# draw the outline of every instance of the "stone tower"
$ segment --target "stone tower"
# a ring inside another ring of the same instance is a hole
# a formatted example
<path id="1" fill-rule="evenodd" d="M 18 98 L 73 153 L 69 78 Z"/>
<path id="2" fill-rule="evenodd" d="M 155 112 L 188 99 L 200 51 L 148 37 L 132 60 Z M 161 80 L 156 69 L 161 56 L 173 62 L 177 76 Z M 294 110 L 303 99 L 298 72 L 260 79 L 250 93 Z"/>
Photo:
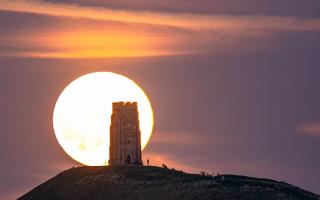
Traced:
<path id="1" fill-rule="evenodd" d="M 139 126 L 139 115 L 137 106 L 137 102 L 130 103 L 130 102 L 117 102 L 112 105 L 113 112 L 111 117 L 110 136 L 109 159 L 109 165 L 118 165 L 133 164 L 140 165 L 142 164 L 141 151 L 141 134 Z"/>

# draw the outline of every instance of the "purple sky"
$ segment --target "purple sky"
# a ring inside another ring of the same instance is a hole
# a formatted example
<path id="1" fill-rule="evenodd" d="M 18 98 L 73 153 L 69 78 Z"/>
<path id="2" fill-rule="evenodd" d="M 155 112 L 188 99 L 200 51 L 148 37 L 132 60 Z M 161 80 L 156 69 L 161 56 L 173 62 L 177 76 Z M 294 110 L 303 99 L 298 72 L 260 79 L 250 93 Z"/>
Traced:
<path id="1" fill-rule="evenodd" d="M 14 199 L 61 171 L 78 164 L 66 155 L 55 138 L 52 126 L 52 114 L 55 102 L 66 85 L 83 74 L 99 71 L 111 71 L 125 75 L 139 84 L 149 96 L 155 112 L 155 131 L 143 155 L 156 164 L 164 162 L 169 166 L 197 173 L 201 170 L 218 173 L 229 173 L 270 178 L 285 181 L 320 194 L 320 157 L 320 89 L 320 30 L 319 1 L 311 0 L 276 1 L 272 0 L 259 2 L 251 0 L 240 1 L 203 0 L 194 5 L 192 0 L 150 1 L 90 1 L 52 0 L 48 2 L 37 1 L 29 7 L 19 0 L 13 5 L 4 0 L 0 5 L 0 106 L 1 110 L 0 131 L 1 141 L 0 150 L 1 166 L 0 199 Z M 79 9 L 80 16 L 74 16 L 67 8 L 71 5 Z M 111 15 L 100 14 L 105 9 L 111 9 Z M 95 49 L 101 49 L 106 55 L 96 54 Z M 115 54 L 108 50 L 108 46 L 119 51 Z M 122 12 L 129 16 L 116 18 Z M 135 45 L 137 40 L 142 41 L 140 46 Z"/>

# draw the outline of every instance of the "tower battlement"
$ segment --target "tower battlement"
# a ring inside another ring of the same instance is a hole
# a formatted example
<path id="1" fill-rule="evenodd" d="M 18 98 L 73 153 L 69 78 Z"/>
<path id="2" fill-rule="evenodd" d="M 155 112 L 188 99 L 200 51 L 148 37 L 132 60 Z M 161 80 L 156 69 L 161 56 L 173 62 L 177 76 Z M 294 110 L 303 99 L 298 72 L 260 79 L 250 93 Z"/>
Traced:
<path id="1" fill-rule="evenodd" d="M 112 110 L 115 111 L 135 111 L 139 110 L 137 108 L 137 102 L 114 102 L 112 105 Z"/>

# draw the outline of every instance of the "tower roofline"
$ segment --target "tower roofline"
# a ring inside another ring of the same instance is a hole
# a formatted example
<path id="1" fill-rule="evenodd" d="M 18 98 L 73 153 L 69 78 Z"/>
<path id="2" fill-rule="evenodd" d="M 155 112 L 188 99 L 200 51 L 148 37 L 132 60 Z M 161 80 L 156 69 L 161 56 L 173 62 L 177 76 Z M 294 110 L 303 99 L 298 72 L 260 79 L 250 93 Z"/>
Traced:
<path id="1" fill-rule="evenodd" d="M 113 102 L 112 105 L 113 111 L 118 111 L 129 110 L 134 111 L 138 110 L 137 107 L 137 102 Z"/>

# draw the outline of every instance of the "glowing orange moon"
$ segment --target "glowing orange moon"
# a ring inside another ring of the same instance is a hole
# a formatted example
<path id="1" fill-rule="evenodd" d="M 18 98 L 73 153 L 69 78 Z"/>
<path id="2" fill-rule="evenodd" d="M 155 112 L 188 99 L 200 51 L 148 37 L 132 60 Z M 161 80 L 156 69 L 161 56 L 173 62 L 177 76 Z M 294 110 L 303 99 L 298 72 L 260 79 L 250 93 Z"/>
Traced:
<path id="1" fill-rule="evenodd" d="M 135 82 L 124 76 L 109 72 L 97 72 L 82 76 L 73 81 L 63 90 L 58 99 L 55 106 L 53 116 L 53 125 L 56 137 L 59 143 L 67 154 L 77 161 L 83 164 L 93 166 L 104 165 L 108 162 L 109 156 L 109 139 L 112 108 L 112 102 L 124 101 L 125 102 L 138 102 L 139 119 L 140 123 L 142 149 L 145 148 L 151 136 L 154 122 L 152 106 L 146 94 Z"/>

